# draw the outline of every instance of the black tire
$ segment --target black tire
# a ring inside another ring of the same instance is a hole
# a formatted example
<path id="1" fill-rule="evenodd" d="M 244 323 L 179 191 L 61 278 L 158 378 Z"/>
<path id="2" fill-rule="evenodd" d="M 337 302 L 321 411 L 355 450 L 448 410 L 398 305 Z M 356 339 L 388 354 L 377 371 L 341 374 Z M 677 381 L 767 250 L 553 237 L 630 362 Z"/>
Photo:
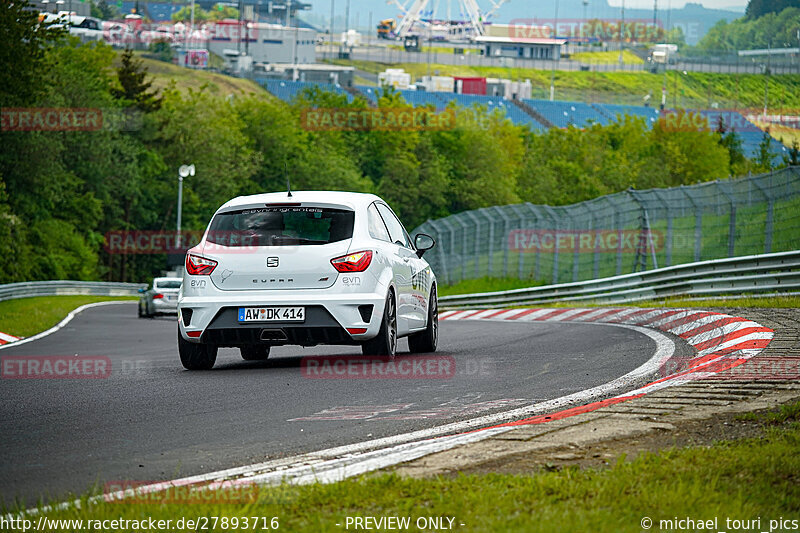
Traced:
<path id="1" fill-rule="evenodd" d="M 184 340 L 178 331 L 178 349 L 182 365 L 188 370 L 210 370 L 214 365 L 216 360 L 218 347 L 205 343 L 194 343 Z"/>
<path id="2" fill-rule="evenodd" d="M 137 304 L 138 318 L 143 318 L 144 316 L 142 312 L 142 309 L 141 302 L 140 302 Z"/>
<path id="3" fill-rule="evenodd" d="M 240 353 L 243 360 L 250 361 L 259 361 L 268 360 L 270 353 L 270 345 L 249 345 L 249 346 L 240 346 Z"/>
<path id="4" fill-rule="evenodd" d="M 434 286 L 431 292 L 429 303 L 427 326 L 425 330 L 411 335 L 408 338 L 410 352 L 415 353 L 432 353 L 436 351 L 438 343 L 438 300 L 436 287 Z"/>
<path id="5" fill-rule="evenodd" d="M 374 355 L 387 356 L 391 358 L 395 357 L 397 349 L 397 328 L 396 307 L 394 294 L 391 290 L 387 297 L 383 318 L 378 335 L 374 338 L 366 342 L 362 346 L 362 353 L 365 355 Z"/>

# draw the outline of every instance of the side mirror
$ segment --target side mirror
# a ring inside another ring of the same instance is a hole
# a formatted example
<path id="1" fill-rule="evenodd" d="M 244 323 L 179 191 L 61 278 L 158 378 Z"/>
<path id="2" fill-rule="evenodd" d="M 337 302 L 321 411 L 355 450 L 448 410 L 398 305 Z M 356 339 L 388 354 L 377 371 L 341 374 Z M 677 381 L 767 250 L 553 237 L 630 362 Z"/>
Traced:
<path id="1" fill-rule="evenodd" d="M 138 294 L 139 292 L 140 294 L 146 292 L 145 289 L 141 288 L 139 288 L 138 290 Z"/>
<path id="2" fill-rule="evenodd" d="M 432 248 L 435 244 L 435 240 L 429 235 L 420 233 L 415 236 L 414 241 L 415 247 L 417 250 L 417 254 L 420 258 L 423 256 L 424 252 Z"/>

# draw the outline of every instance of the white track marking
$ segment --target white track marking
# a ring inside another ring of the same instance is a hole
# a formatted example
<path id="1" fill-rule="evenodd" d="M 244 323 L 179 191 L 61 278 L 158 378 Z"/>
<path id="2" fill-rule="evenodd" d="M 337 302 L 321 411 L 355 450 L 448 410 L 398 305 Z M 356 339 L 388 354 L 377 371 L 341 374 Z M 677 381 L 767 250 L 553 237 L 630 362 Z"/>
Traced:
<path id="1" fill-rule="evenodd" d="M 577 321 L 589 321 L 598 316 L 611 310 L 612 309 L 606 308 L 601 308 L 586 314 L 574 320 Z"/>
<path id="2" fill-rule="evenodd" d="M 755 332 L 757 333 L 752 333 L 727 341 L 715 346 L 698 352 L 697 357 L 702 357 L 709 354 L 732 347 L 747 343 L 748 341 L 769 339 L 770 341 L 775 334 L 771 332 Z M 744 349 L 747 346 L 743 346 Z"/>
<path id="3" fill-rule="evenodd" d="M 563 321 L 570 317 L 587 310 L 582 308 L 577 308 L 575 309 L 570 309 L 562 313 L 547 319 L 547 321 L 556 321 L 554 322 Z"/>
<path id="4" fill-rule="evenodd" d="M 695 319 L 690 322 L 668 329 L 669 332 L 679 336 L 698 327 L 718 321 L 726 317 L 726 315 L 708 315 L 710 316 L 700 317 Z"/>
<path id="5" fill-rule="evenodd" d="M 17 341 L 20 338 L 15 336 L 1 332 L 0 333 L 0 341 L 2 341 L 2 343 L 8 343 Z"/>
<path id="6" fill-rule="evenodd" d="M 647 327 L 654 328 L 659 328 L 664 325 L 668 324 L 676 320 L 682 319 L 692 314 L 698 313 L 700 311 L 691 310 L 693 311 L 682 311 L 665 317 L 643 325 Z"/>
<path id="7" fill-rule="evenodd" d="M 14 342 L 0 346 L 0 350 L 18 346 L 43 338 L 58 331 L 68 324 L 78 314 L 87 309 L 106 305 L 125 304 L 137 303 L 134 301 L 130 300 L 128 301 L 116 301 L 98 302 L 84 305 L 77 308 L 72 311 L 60 322 L 55 326 L 43 332 L 37 334 L 33 336 L 24 338 Z"/>
<path id="8" fill-rule="evenodd" d="M 691 345 L 694 346 L 729 334 L 744 328 L 755 328 L 764 327 L 760 324 L 753 321 L 742 321 L 740 322 L 733 322 L 720 326 L 718 326 L 708 331 L 700 333 L 684 339 Z"/>
<path id="9" fill-rule="evenodd" d="M 532 321 L 540 317 L 550 313 L 555 309 L 538 309 L 518 318 L 513 320 L 518 321 Z M 518 311 L 526 311 L 522 309 Z"/>

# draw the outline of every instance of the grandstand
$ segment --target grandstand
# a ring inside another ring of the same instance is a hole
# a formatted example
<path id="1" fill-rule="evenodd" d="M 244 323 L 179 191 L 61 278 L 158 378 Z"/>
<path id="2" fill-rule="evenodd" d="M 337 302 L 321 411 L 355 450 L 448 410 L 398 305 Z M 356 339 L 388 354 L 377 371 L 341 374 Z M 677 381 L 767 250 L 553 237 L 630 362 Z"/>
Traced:
<path id="1" fill-rule="evenodd" d="M 580 128 L 588 127 L 594 124 L 607 125 L 612 121 L 589 104 L 584 103 L 528 99 L 523 101 L 538 112 L 554 125 L 561 128 L 565 128 L 571 125 Z"/>
<path id="2" fill-rule="evenodd" d="M 659 119 L 660 111 L 651 107 L 623 105 L 525 99 L 523 102 L 555 127 L 564 128 L 571 126 L 582 128 L 589 127 L 593 124 L 607 125 L 616 122 L 625 116 L 642 117 L 650 128 Z M 432 106 L 439 111 L 444 109 L 453 101 L 458 107 L 471 108 L 476 104 L 485 107 L 488 111 L 499 110 L 515 124 L 527 126 L 535 131 L 544 131 L 548 128 L 512 100 L 501 97 L 443 92 L 431 92 L 403 89 L 398 91 L 406 102 L 414 106 Z M 764 132 L 738 112 L 707 110 L 698 110 L 700 114 L 706 117 L 710 128 L 716 128 L 721 115 L 727 128 L 733 128 L 742 140 L 742 151 L 749 158 L 757 156 Z M 338 85 L 298 81 L 257 79 L 269 92 L 290 103 L 304 88 L 313 86 L 347 96 L 350 103 L 355 96 Z M 354 92 L 361 95 L 373 105 L 377 104 L 380 89 L 373 86 L 357 85 Z M 772 148 L 775 163 L 781 162 L 783 156 L 788 154 L 788 149 L 775 141 Z"/>
<path id="3" fill-rule="evenodd" d="M 316 87 L 321 90 L 343 95 L 347 97 L 348 102 L 352 102 L 354 98 L 352 94 L 345 90 L 340 85 L 299 81 L 269 79 L 263 78 L 256 78 L 255 81 L 263 86 L 269 92 L 275 96 L 287 102 L 291 102 L 306 88 Z"/>

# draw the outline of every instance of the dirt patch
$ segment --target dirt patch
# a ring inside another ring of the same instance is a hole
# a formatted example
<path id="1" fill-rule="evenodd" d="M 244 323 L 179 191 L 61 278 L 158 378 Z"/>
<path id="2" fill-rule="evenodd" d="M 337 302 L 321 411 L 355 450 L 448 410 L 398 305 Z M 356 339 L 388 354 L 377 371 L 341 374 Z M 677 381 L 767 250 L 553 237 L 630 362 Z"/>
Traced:
<path id="1" fill-rule="evenodd" d="M 615 464 L 619 459 L 632 460 L 642 453 L 655 453 L 672 448 L 700 446 L 709 446 L 720 441 L 730 441 L 762 437 L 769 424 L 762 420 L 760 415 L 758 420 L 750 420 L 740 414 L 732 413 L 725 413 L 710 419 L 692 420 L 674 423 L 676 429 L 669 431 L 655 431 L 634 438 L 612 439 L 581 447 L 575 445 L 556 450 L 551 449 L 507 455 L 475 465 L 464 466 L 459 472 L 445 475 L 500 473 L 505 474 L 528 474 L 543 470 L 555 470 L 567 467 L 577 466 L 581 468 L 601 468 Z M 778 409 L 759 411 L 759 413 L 778 412 Z"/>

